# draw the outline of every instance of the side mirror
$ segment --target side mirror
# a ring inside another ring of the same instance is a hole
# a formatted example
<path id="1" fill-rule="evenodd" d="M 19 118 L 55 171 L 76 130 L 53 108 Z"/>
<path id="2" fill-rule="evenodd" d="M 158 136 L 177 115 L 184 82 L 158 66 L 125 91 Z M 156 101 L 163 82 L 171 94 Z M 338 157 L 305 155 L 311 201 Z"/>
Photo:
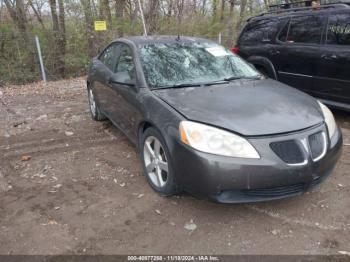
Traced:
<path id="1" fill-rule="evenodd" d="M 124 85 L 131 86 L 135 86 L 136 83 L 134 79 L 131 79 L 129 73 L 125 71 L 121 72 L 119 72 L 114 74 L 110 77 L 109 82 L 112 83 Z"/>

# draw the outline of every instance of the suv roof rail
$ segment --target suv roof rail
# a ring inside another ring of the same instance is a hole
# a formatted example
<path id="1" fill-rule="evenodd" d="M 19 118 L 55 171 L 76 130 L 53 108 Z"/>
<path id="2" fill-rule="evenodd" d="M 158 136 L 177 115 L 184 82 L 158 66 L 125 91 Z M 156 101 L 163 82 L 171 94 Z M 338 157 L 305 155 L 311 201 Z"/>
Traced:
<path id="1" fill-rule="evenodd" d="M 313 6 L 313 2 L 318 2 L 314 0 L 309 0 L 294 2 L 289 2 L 289 0 L 285 0 L 287 1 L 287 3 L 275 5 L 271 5 L 269 6 L 270 10 L 267 12 L 265 12 L 253 17 L 251 17 L 246 21 L 249 21 L 254 18 L 263 16 L 268 15 L 277 14 L 290 13 L 304 11 L 313 10 L 317 11 L 320 10 L 336 8 L 342 9 L 343 8 L 350 8 L 350 0 L 338 0 L 337 2 L 333 2 L 331 3 L 326 0 L 327 2 L 322 3 L 321 5 Z"/>
<path id="2" fill-rule="evenodd" d="M 274 11 L 281 10 L 279 11 L 286 10 L 291 10 L 291 9 L 307 7 L 312 8 L 321 8 L 325 6 L 332 6 L 336 4 L 341 4 L 350 5 L 350 0 L 307 0 L 292 2 L 290 0 L 286 0 L 285 3 L 272 5 L 269 5 L 269 11 Z"/>

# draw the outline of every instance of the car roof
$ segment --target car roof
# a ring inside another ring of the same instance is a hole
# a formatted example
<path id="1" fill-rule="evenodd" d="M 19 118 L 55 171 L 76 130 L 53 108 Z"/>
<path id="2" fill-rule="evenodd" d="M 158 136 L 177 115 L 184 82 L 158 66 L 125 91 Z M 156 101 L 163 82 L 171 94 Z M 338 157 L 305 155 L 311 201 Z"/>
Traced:
<path id="1" fill-rule="evenodd" d="M 125 40 L 133 42 L 136 45 L 145 45 L 149 44 L 166 43 L 195 43 L 193 42 L 200 43 L 215 43 L 214 41 L 207 39 L 197 37 L 185 36 L 179 35 L 181 36 L 169 35 L 156 35 L 152 36 L 131 36 L 119 38 L 114 41 L 120 41 Z"/>
<path id="2" fill-rule="evenodd" d="M 306 15 L 324 13 L 338 12 L 340 10 L 350 11 L 350 2 L 348 3 L 332 4 L 326 5 L 322 5 L 317 9 L 311 7 L 307 8 L 294 8 L 282 10 L 272 11 L 259 14 L 259 15 L 248 18 L 247 21 L 248 23 L 266 19 L 277 19 L 287 17 L 301 16 Z"/>

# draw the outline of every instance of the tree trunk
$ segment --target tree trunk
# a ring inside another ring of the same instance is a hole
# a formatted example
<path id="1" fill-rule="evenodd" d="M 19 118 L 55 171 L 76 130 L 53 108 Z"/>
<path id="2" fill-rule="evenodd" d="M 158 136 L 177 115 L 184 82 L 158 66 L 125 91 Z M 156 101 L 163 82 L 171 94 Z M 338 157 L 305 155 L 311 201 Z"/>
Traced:
<path id="1" fill-rule="evenodd" d="M 53 31 L 55 35 L 59 30 L 59 25 L 57 11 L 56 0 L 49 0 L 49 1 L 51 12 L 53 27 Z"/>
<path id="2" fill-rule="evenodd" d="M 240 5 L 240 15 L 239 19 L 237 23 L 236 30 L 238 32 L 240 32 L 244 18 L 244 17 L 246 10 L 247 0 L 241 0 Z"/>
<path id="3" fill-rule="evenodd" d="M 131 19 L 131 23 L 132 25 L 136 22 L 139 11 L 139 6 L 136 0 L 135 2 L 135 7 L 133 11 L 132 10 L 132 5 L 130 2 L 130 13 L 132 14 Z"/>
<path id="4" fill-rule="evenodd" d="M 59 25 L 57 11 L 57 5 L 56 0 L 49 0 L 52 21 L 53 39 L 53 46 L 51 50 L 52 50 L 52 62 L 54 73 L 55 74 L 59 72 L 60 65 L 59 52 Z"/>
<path id="5" fill-rule="evenodd" d="M 151 34 L 155 33 L 158 29 L 158 25 L 157 21 L 159 16 L 159 9 L 160 5 L 159 0 L 153 0 L 149 2 L 149 4 L 148 9 L 145 16 L 146 24 L 147 26 L 148 24 L 148 33 Z"/>
<path id="6" fill-rule="evenodd" d="M 91 58 L 95 55 L 94 44 L 93 24 L 93 17 L 90 0 L 81 0 L 81 3 L 83 7 L 84 14 L 86 27 L 87 43 L 89 57 Z"/>
<path id="7" fill-rule="evenodd" d="M 126 0 L 115 0 L 115 13 L 117 21 L 118 29 L 118 33 L 121 38 L 124 34 L 123 28 L 124 26 L 124 13 L 126 2 Z"/>
<path id="8" fill-rule="evenodd" d="M 177 10 L 178 10 L 177 14 L 178 28 L 181 28 L 182 20 L 184 5 L 184 0 L 181 0 L 177 1 Z"/>
<path id="9" fill-rule="evenodd" d="M 206 0 L 202 0 L 202 15 L 205 15 L 206 13 L 206 7 L 207 1 Z"/>
<path id="10" fill-rule="evenodd" d="M 36 67 L 35 60 L 34 41 L 29 35 L 27 24 L 27 19 L 25 11 L 25 8 L 23 0 L 18 0 L 12 1 L 8 0 L 4 0 L 4 2 L 9 13 L 11 18 L 14 22 L 19 31 L 23 41 L 20 41 L 20 45 L 25 45 L 24 49 L 28 50 L 29 55 L 28 59 L 25 63 L 29 65 L 30 71 L 33 72 L 35 71 L 35 65 Z"/>
<path id="11" fill-rule="evenodd" d="M 42 19 L 41 15 L 35 7 L 32 1 L 33 0 L 28 0 L 28 3 L 29 5 L 33 11 L 38 21 L 41 25 L 44 30 L 45 28 L 45 26 Z"/>
<path id="12" fill-rule="evenodd" d="M 27 20 L 24 5 L 23 0 L 16 0 L 13 2 L 9 0 L 4 0 L 5 4 L 10 15 L 12 19 L 21 33 L 24 39 L 24 40 L 29 41 L 29 38 L 27 28 Z"/>
<path id="13" fill-rule="evenodd" d="M 212 5 L 212 23 L 215 23 L 217 18 L 217 7 L 218 3 L 217 1 L 219 0 L 213 0 Z"/>
<path id="14" fill-rule="evenodd" d="M 109 4 L 109 0 L 100 0 L 100 16 L 103 20 L 107 21 L 108 25 L 111 26 L 112 24 L 112 19 L 111 12 Z"/>
<path id="15" fill-rule="evenodd" d="M 221 0 L 221 9 L 220 22 L 223 23 L 224 22 L 224 18 L 225 6 L 225 0 Z"/>
<path id="16" fill-rule="evenodd" d="M 59 72 L 62 78 L 63 77 L 65 76 L 65 63 L 66 43 L 66 38 L 65 19 L 65 15 L 64 0 L 58 0 L 59 14 L 59 18 L 58 16 L 59 22 L 59 37 L 58 41 L 59 59 Z"/>
<path id="17" fill-rule="evenodd" d="M 234 21 L 234 10 L 235 0 L 229 0 L 230 5 L 229 14 L 228 34 L 228 39 L 227 44 L 230 48 L 233 43 L 234 33 L 233 25 Z"/>
<path id="18" fill-rule="evenodd" d="M 173 0 L 169 0 L 168 5 L 167 14 L 166 14 L 169 20 L 171 18 L 173 9 Z"/>

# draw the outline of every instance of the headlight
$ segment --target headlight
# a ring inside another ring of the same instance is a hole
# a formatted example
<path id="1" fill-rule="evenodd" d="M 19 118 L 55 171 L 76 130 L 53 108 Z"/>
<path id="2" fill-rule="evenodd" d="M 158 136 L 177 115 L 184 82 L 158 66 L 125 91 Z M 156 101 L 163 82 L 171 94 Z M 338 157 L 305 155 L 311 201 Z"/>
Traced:
<path id="1" fill-rule="evenodd" d="M 188 121 L 182 121 L 180 124 L 179 129 L 182 142 L 200 151 L 213 154 L 225 156 L 247 158 L 260 158 L 259 154 L 251 144 L 245 139 L 239 136 L 229 132 L 216 128 L 202 124 L 194 122 Z"/>
<path id="2" fill-rule="evenodd" d="M 337 126 L 333 115 L 329 108 L 322 103 L 318 101 L 319 104 L 323 113 L 327 127 L 328 128 L 329 138 L 333 138 L 331 137 L 335 134 L 337 127 Z"/>

